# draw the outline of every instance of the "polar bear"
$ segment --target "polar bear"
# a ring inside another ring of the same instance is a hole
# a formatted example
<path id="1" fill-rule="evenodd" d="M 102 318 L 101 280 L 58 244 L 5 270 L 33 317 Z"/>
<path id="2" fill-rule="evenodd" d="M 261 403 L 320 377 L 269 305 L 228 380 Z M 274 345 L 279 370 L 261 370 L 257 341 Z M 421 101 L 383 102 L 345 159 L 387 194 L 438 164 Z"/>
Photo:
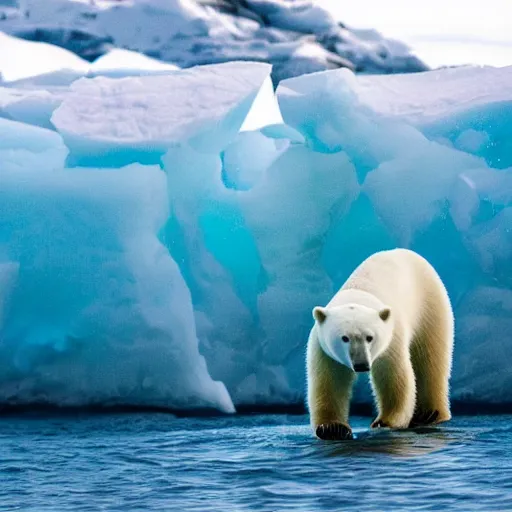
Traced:
<path id="1" fill-rule="evenodd" d="M 377 402 L 378 415 L 370 427 L 408 428 L 447 421 L 451 418 L 449 399 L 449 381 L 452 363 L 454 328 L 454 318 L 448 294 L 438 274 L 426 260 L 415 252 L 403 248 L 374 253 L 357 267 L 326 307 L 314 307 L 313 312 L 314 324 L 309 337 L 307 353 L 308 407 L 314 432 L 320 439 L 349 439 L 353 436 L 348 421 L 351 392 L 356 372 L 370 372 L 373 391 Z"/>

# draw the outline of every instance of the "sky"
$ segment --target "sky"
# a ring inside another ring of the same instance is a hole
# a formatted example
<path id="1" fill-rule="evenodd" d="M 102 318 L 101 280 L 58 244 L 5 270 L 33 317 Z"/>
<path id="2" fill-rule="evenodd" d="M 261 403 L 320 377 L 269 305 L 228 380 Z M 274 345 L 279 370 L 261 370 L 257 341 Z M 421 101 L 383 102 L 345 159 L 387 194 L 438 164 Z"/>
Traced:
<path id="1" fill-rule="evenodd" d="M 409 45 L 419 57 L 431 67 L 468 64 L 502 66 L 512 65 L 512 0 L 429 0 L 425 1 L 407 0 L 317 0 L 318 3 L 329 8 L 339 20 L 352 27 L 359 28 L 375 28 L 385 36 L 401 40 Z"/>

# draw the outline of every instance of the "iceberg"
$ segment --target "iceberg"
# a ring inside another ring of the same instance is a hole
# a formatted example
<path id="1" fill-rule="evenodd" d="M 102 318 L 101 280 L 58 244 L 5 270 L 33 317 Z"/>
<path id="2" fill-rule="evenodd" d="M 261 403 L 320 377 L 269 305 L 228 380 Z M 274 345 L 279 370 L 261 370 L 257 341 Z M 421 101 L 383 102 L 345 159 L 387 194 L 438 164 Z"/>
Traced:
<path id="1" fill-rule="evenodd" d="M 177 266 L 156 235 L 168 214 L 164 172 L 159 168 L 137 164 L 117 170 L 105 169 L 64 169 L 63 162 L 49 170 L 23 154 L 13 155 L 22 164 L 26 159 L 30 165 L 11 168 L 2 157 L 0 196 L 0 286 L 1 325 L 0 346 L 0 404 L 5 405 L 50 404 L 59 406 L 126 405 L 161 407 L 173 409 L 210 409 L 233 412 L 232 402 L 223 384 L 211 380 L 203 357 L 199 353 L 190 293 Z M 41 155 L 41 149 L 52 141 L 56 149 L 63 145 L 57 133 L 30 127 L 31 141 L 26 141 L 27 152 Z M 25 135 L 16 123 L 4 122 L 6 131 Z"/>
<path id="2" fill-rule="evenodd" d="M 361 260 L 376 251 L 400 246 L 414 249 L 430 260 L 446 283 L 455 310 L 456 328 L 452 397 L 456 403 L 504 406 L 512 403 L 512 377 L 505 359 L 512 307 L 512 151 L 509 136 L 512 119 L 512 68 L 459 68 L 412 75 L 358 76 L 344 68 L 283 80 L 273 92 L 269 65 L 254 61 L 201 66 L 154 76 L 83 78 L 59 89 L 59 101 L 46 103 L 52 130 L 33 125 L 30 113 L 40 91 L 12 89 L 4 108 L 13 116 L 20 101 L 17 120 L 0 119 L 0 184 L 0 404 L 105 405 L 159 406 L 175 410 L 206 408 L 226 412 L 242 407 L 303 405 L 305 386 L 305 352 L 314 305 L 325 304 Z M 354 397 L 359 404 L 370 403 L 366 380 L 361 378 Z"/>
<path id="3" fill-rule="evenodd" d="M 48 130 L 42 130 L 33 126 L 4 119 L 0 119 L 0 178 L 3 186 L 3 176 L 10 171 L 37 169 L 41 171 L 62 168 L 69 152 L 58 133 Z"/>
<path id="4" fill-rule="evenodd" d="M 170 75 L 120 79 L 98 78 L 91 80 L 80 80 L 71 85 L 70 93 L 52 115 L 51 120 L 78 161 L 109 157 L 118 163 L 121 158 L 140 160 L 155 158 L 164 153 L 167 148 L 179 143 L 187 143 L 201 151 L 219 151 L 237 134 L 270 71 L 270 65 L 262 63 L 246 66 L 242 61 L 213 66 L 207 66 L 190 69 Z M 187 96 L 194 89 L 197 93 L 196 101 L 186 101 Z"/>
<path id="5" fill-rule="evenodd" d="M 0 87 L 0 118 L 11 120 L 53 130 L 55 129 L 50 120 L 54 110 L 60 105 L 68 91 L 64 88 L 56 89 L 34 89 L 7 87 Z"/>
<path id="6" fill-rule="evenodd" d="M 171 73 L 179 68 L 172 64 L 163 62 L 132 51 L 121 49 L 113 49 L 91 63 L 62 48 L 51 44 L 27 41 L 16 37 L 9 36 L 0 32 L 0 117 L 54 130 L 55 128 L 51 121 L 52 114 L 71 91 L 70 86 L 80 78 L 89 77 L 102 77 L 119 78 L 131 76 L 161 75 Z M 37 65 L 33 64 L 36 59 Z"/>

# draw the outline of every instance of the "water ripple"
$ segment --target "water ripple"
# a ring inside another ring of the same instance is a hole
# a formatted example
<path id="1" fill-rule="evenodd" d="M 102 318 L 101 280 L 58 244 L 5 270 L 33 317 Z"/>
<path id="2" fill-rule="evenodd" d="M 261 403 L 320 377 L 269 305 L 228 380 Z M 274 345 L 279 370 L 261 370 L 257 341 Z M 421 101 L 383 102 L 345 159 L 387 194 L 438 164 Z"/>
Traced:
<path id="1" fill-rule="evenodd" d="M 296 512 L 352 510 L 357 511 L 394 510 L 401 511 L 499 511 L 512 510 L 512 465 L 509 456 L 512 450 L 512 416 L 477 417 L 458 417 L 442 427 L 402 432 L 369 432 L 367 417 L 352 421 L 356 438 L 353 442 L 328 443 L 313 439 L 305 416 L 256 416 L 198 419 L 185 419 L 159 414 L 49 417 L 7 417 L 0 419 L 0 509 L 38 511 L 167 511 L 273 511 L 292 510 Z"/>

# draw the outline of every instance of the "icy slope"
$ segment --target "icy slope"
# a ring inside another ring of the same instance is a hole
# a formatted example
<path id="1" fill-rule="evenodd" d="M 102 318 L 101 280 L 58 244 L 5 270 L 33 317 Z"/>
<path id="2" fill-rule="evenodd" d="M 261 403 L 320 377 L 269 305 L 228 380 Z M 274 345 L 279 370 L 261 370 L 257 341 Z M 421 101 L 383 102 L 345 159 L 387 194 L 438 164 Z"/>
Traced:
<path id="1" fill-rule="evenodd" d="M 69 88 L 59 88 L 59 101 L 44 103 L 56 132 L 4 120 L 0 149 L 0 402 L 48 401 L 59 404 L 116 403 L 165 405 L 172 408 L 213 407 L 226 411 L 238 404 L 286 404 L 302 402 L 305 382 L 304 355 L 313 305 L 325 304 L 355 266 L 373 251 L 399 246 L 410 247 L 430 259 L 445 281 L 455 308 L 457 327 L 452 398 L 468 402 L 512 403 L 512 377 L 506 356 L 512 323 L 512 149 L 509 135 L 512 124 L 512 68 L 446 70 L 414 76 L 362 77 L 342 69 L 282 81 L 276 93 L 279 111 L 269 79 L 270 67 L 260 63 L 230 63 L 173 72 L 167 76 L 81 79 Z M 363 378 L 355 395 L 358 401 L 369 401 Z M 30 118 L 30 102 L 25 96 L 17 113 Z"/>
<path id="2" fill-rule="evenodd" d="M 69 75 L 68 83 L 84 75 L 88 67 L 88 63 L 76 55 L 60 47 L 44 43 L 36 43 L 12 37 L 0 32 L 0 82 L 15 82 L 38 75 L 50 75 L 56 72 L 65 72 Z"/>
<path id="3" fill-rule="evenodd" d="M 421 71 L 427 69 L 402 43 L 386 39 L 372 31 L 353 31 L 339 24 L 328 11 L 311 1 L 253 0 L 246 2 L 235 0 L 149 0 L 131 1 L 99 0 L 92 2 L 81 0 L 25 0 L 19 3 L 19 9 L 9 9 L 0 20 L 0 31 L 35 41 L 42 41 L 63 47 L 92 62 L 113 47 L 129 49 L 184 67 L 235 60 L 265 61 L 273 64 L 273 82 L 305 73 L 345 67 L 363 72 L 386 73 Z"/>
<path id="4" fill-rule="evenodd" d="M 76 80 L 83 77 L 103 76 L 118 77 L 166 74 L 180 68 L 174 65 L 151 58 L 137 52 L 121 49 L 112 49 L 91 63 L 79 57 L 71 52 L 53 44 L 29 41 L 0 32 L 0 84 L 4 86 L 19 88 L 56 87 L 69 85 Z"/>

